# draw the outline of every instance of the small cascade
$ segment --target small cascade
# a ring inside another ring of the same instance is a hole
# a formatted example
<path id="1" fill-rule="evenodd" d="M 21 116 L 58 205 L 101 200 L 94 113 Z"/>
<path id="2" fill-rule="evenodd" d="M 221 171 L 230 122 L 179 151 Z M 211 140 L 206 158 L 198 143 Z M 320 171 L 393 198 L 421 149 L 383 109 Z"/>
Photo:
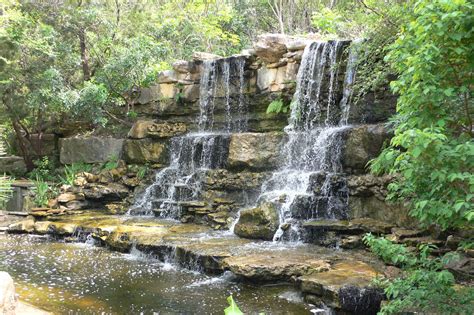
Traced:
<path id="1" fill-rule="evenodd" d="M 297 79 L 297 89 L 294 96 L 289 126 L 284 129 L 288 136 L 288 140 L 281 152 L 283 159 L 281 166 L 262 186 L 258 202 L 272 202 L 279 210 L 280 227 L 274 236 L 274 240 L 300 241 L 302 237 L 300 225 L 302 220 L 321 219 L 345 219 L 348 202 L 348 193 L 341 163 L 341 157 L 345 134 L 350 127 L 346 124 L 350 103 L 350 91 L 355 74 L 355 54 L 350 52 L 347 64 L 343 66 L 342 61 L 349 42 L 343 41 L 332 41 L 328 42 L 315 42 L 305 48 Z"/>
<path id="2" fill-rule="evenodd" d="M 148 187 L 127 214 L 158 215 L 164 218 L 179 219 L 185 207 L 197 202 L 200 198 L 202 189 L 202 181 L 208 170 L 224 168 L 227 158 L 231 132 L 245 131 L 247 127 L 247 106 L 243 95 L 245 82 L 244 78 L 245 62 L 245 57 L 232 57 L 228 58 L 204 61 L 202 67 L 199 104 L 200 108 L 200 114 L 198 120 L 198 132 L 172 138 L 170 146 L 171 164 L 157 173 L 153 184 Z M 218 114 L 223 114 L 223 119 L 218 119 Z"/>
<path id="3" fill-rule="evenodd" d="M 343 95 L 340 103 L 341 113 L 341 117 L 339 123 L 341 125 L 347 125 L 348 123 L 350 111 L 350 107 L 354 89 L 353 90 L 353 86 L 355 82 L 358 62 L 360 53 L 362 40 L 356 40 L 351 43 L 351 48 L 349 52 L 343 87 Z"/>

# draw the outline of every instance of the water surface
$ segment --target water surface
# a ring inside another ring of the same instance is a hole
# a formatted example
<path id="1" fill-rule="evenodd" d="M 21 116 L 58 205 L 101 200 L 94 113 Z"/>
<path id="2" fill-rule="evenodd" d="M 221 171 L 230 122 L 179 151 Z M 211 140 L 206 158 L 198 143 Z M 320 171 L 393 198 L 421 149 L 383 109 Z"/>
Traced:
<path id="1" fill-rule="evenodd" d="M 226 297 L 232 294 L 243 311 L 249 314 L 264 312 L 268 314 L 310 314 L 310 308 L 302 302 L 300 295 L 287 285 L 278 285 L 256 286 L 237 282 L 229 273 L 219 277 L 211 277 L 187 270 L 179 269 L 168 263 L 164 263 L 145 257 L 139 253 L 122 254 L 88 244 L 55 242 L 45 238 L 23 235 L 0 235 L 0 270 L 8 272 L 15 280 L 17 292 L 22 300 L 58 314 L 154 314 L 223 314 L 223 310 L 226 306 Z"/>

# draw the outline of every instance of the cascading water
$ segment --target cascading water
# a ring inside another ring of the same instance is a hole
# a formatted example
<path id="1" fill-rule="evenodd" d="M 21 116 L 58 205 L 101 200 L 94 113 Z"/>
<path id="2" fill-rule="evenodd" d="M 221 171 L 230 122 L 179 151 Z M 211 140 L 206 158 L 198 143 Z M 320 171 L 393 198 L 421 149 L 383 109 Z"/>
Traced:
<path id="1" fill-rule="evenodd" d="M 245 61 L 244 57 L 231 57 L 229 58 L 204 61 L 201 77 L 199 108 L 200 112 L 198 122 L 198 132 L 172 138 L 170 148 L 171 161 L 169 166 L 163 169 L 156 174 L 154 183 L 148 187 L 127 214 L 154 214 L 161 216 L 159 217 L 178 219 L 182 213 L 183 207 L 199 199 L 202 186 L 202 180 L 208 169 L 224 168 L 226 163 L 231 132 L 239 132 L 247 129 L 247 109 L 244 98 L 244 73 Z M 219 99 L 224 99 L 224 122 L 218 122 L 215 116 L 220 110 Z"/>
<path id="2" fill-rule="evenodd" d="M 288 139 L 280 154 L 284 159 L 282 165 L 262 187 L 258 202 L 272 202 L 279 210 L 280 227 L 274 236 L 274 240 L 285 239 L 291 241 L 301 240 L 300 220 L 317 219 L 345 219 L 348 197 L 345 180 L 342 176 L 341 155 L 345 131 L 350 128 L 347 124 L 350 102 L 351 87 L 355 74 L 355 57 L 351 50 L 349 54 L 345 78 L 341 88 L 339 75 L 342 71 L 341 61 L 348 42 L 342 41 L 332 41 L 328 42 L 315 42 L 305 48 L 297 79 L 297 89 L 294 96 L 289 125 L 285 129 Z"/>

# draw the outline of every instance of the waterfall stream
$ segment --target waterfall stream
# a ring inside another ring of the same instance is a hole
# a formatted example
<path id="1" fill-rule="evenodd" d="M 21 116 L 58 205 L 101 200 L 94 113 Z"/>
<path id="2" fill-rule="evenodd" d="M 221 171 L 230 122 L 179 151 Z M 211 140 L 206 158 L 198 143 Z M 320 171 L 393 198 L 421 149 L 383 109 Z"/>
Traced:
<path id="1" fill-rule="evenodd" d="M 341 64 L 347 41 L 332 41 L 328 42 L 315 42 L 305 48 L 297 79 L 297 87 L 293 100 L 289 124 L 285 129 L 288 139 L 281 152 L 283 159 L 280 167 L 263 185 L 257 203 L 271 202 L 278 208 L 280 225 L 274 236 L 274 241 L 284 239 L 290 241 L 301 241 L 301 231 L 300 224 L 302 220 L 321 219 L 345 219 L 348 202 L 348 193 L 344 177 L 342 176 L 341 155 L 344 142 L 344 134 L 350 127 L 347 123 L 350 110 L 350 98 L 355 74 L 356 56 L 354 48 L 350 50 L 346 65 L 343 70 Z"/>
<path id="2" fill-rule="evenodd" d="M 231 57 L 229 58 L 204 61 L 202 67 L 199 105 L 198 132 L 172 138 L 170 146 L 170 165 L 156 173 L 154 181 L 137 200 L 128 212 L 130 214 L 158 215 L 164 218 L 178 219 L 181 215 L 182 207 L 198 201 L 201 192 L 202 180 L 207 170 L 212 169 L 224 168 L 227 160 L 230 137 L 231 132 L 240 132 L 246 130 L 248 116 L 243 94 L 244 90 L 244 79 L 245 57 Z M 224 122 L 217 122 L 215 116 L 219 109 L 218 99 L 224 99 Z"/>

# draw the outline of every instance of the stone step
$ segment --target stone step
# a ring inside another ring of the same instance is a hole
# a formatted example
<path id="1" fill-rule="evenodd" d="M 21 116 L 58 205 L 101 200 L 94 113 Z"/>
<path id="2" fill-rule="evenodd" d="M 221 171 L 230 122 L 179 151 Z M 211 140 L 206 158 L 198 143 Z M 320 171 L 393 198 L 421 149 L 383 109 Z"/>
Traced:
<path id="1" fill-rule="evenodd" d="M 347 220 L 311 220 L 303 223 L 302 225 L 304 232 L 304 240 L 307 242 L 324 246 L 330 246 L 348 248 L 363 247 L 362 238 L 365 233 L 382 234 L 387 234 L 391 232 L 393 225 L 388 223 L 368 218 L 357 218 L 359 219 Z"/>

